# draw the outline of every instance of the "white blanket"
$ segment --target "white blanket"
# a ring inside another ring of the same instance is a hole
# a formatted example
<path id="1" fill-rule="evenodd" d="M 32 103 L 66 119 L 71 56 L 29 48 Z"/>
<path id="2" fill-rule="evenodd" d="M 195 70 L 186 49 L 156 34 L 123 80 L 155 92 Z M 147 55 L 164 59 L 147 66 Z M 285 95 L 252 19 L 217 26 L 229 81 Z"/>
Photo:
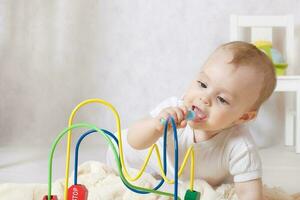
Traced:
<path id="1" fill-rule="evenodd" d="M 91 200 L 144 200 L 154 200 L 171 199 L 166 197 L 152 194 L 142 195 L 134 193 L 125 187 L 117 174 L 109 167 L 99 162 L 93 161 L 89 161 L 79 166 L 78 175 L 78 183 L 85 185 L 88 189 L 88 199 Z M 10 184 L 0 184 L 0 200 L 42 200 L 43 196 L 47 193 L 47 184 Z M 201 200 L 237 200 L 237 199 L 233 186 L 229 184 L 225 184 L 215 189 L 214 189 L 203 180 L 195 180 L 194 189 L 201 192 Z M 269 188 L 264 185 L 264 192 L 265 200 L 300 200 L 300 195 L 291 196 L 278 188 Z M 142 175 L 144 176 L 133 184 L 151 188 L 159 182 L 155 178 L 148 174 Z M 54 182 L 52 188 L 52 194 L 57 195 L 60 200 L 63 200 L 64 180 L 60 179 Z M 179 184 L 179 195 L 183 198 L 185 192 L 189 185 L 189 182 Z M 166 183 L 162 190 L 172 192 L 173 190 L 173 186 L 168 186 Z M 130 174 L 136 174 L 136 170 L 130 170 Z M 70 176 L 70 185 L 74 179 Z"/>

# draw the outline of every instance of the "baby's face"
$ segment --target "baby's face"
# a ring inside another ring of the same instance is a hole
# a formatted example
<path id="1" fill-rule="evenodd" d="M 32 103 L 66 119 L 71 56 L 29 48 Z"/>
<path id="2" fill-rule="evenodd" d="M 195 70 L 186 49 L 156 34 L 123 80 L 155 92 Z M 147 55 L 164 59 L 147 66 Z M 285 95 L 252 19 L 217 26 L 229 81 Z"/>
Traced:
<path id="1" fill-rule="evenodd" d="M 237 123 L 244 113 L 251 111 L 252 106 L 258 98 L 262 84 L 262 77 L 255 71 L 249 67 L 245 67 L 241 66 L 237 68 L 232 64 L 228 64 L 232 59 L 231 53 L 223 52 L 224 53 L 219 53 L 210 58 L 203 67 L 203 69 L 192 82 L 184 96 L 184 103 L 188 108 L 192 108 L 196 113 L 197 118 L 193 121 L 189 121 L 189 125 L 195 129 L 201 129 L 207 131 L 218 131 L 231 126 Z"/>

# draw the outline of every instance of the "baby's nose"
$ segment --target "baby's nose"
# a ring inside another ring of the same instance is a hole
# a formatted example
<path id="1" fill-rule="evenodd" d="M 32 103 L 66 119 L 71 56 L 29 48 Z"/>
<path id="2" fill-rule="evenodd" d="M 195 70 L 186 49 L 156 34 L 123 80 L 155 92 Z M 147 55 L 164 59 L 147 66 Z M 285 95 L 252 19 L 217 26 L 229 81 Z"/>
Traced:
<path id="1" fill-rule="evenodd" d="M 202 97 L 200 98 L 202 102 L 202 103 L 208 106 L 212 105 L 211 104 L 211 102 L 209 98 L 207 97 Z"/>

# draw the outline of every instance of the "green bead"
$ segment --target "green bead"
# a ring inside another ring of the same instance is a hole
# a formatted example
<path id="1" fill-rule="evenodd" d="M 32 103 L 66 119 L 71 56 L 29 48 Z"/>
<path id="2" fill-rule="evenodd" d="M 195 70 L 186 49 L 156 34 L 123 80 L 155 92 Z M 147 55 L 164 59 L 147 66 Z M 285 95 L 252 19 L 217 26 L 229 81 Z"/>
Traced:
<path id="1" fill-rule="evenodd" d="M 187 190 L 184 197 L 184 200 L 200 200 L 200 196 L 201 196 L 200 192 L 195 191 Z"/>

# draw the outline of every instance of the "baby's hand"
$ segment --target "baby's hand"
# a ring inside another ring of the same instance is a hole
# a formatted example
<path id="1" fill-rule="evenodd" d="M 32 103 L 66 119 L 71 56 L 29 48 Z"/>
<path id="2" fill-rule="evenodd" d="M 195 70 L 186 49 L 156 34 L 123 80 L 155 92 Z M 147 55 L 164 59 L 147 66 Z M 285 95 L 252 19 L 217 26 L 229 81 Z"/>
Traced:
<path id="1" fill-rule="evenodd" d="M 188 110 L 187 107 L 183 106 L 179 106 L 181 107 L 168 107 L 162 110 L 157 117 L 158 120 L 160 121 L 161 125 L 159 129 L 162 131 L 165 125 L 164 123 L 161 123 L 161 119 L 162 120 L 166 122 L 166 121 L 169 116 L 173 117 L 176 124 L 177 128 L 182 128 L 186 127 L 187 123 L 187 121 L 186 119 Z M 170 122 L 169 125 L 170 128 L 172 126 Z"/>

